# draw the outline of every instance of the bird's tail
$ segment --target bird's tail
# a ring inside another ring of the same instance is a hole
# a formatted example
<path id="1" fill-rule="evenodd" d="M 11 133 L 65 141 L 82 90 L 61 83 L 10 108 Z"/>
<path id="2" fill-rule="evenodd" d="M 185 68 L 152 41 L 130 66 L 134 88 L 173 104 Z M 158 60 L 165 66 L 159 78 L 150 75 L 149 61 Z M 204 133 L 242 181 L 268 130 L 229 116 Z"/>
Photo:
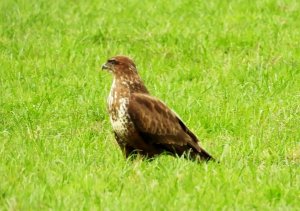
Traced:
<path id="1" fill-rule="evenodd" d="M 193 160 L 210 161 L 215 161 L 214 157 L 211 155 L 205 150 L 196 143 L 190 143 L 192 147 L 192 148 L 188 154 L 187 155 Z"/>
<path id="2" fill-rule="evenodd" d="M 208 161 L 215 161 L 214 157 L 213 157 L 206 151 L 202 148 L 200 147 L 201 150 L 196 152 L 195 154 L 194 152 L 194 156 L 196 160 L 200 160 L 199 159 L 201 160 Z"/>

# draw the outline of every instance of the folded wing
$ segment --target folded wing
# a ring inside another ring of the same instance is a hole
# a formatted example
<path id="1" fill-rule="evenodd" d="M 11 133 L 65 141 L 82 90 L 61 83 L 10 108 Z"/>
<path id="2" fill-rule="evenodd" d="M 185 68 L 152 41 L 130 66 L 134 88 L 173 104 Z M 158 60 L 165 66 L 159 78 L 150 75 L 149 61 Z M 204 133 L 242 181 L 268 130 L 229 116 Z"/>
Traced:
<path id="1" fill-rule="evenodd" d="M 128 109 L 129 115 L 138 131 L 143 138 L 148 142 L 156 145 L 161 147 L 167 151 L 181 155 L 185 153 L 190 153 L 191 157 L 197 156 L 203 159 L 208 160 L 213 158 L 207 152 L 198 145 L 198 140 L 196 136 L 188 129 L 178 116 L 161 101 L 151 96 L 146 94 L 135 93 L 131 95 Z"/>

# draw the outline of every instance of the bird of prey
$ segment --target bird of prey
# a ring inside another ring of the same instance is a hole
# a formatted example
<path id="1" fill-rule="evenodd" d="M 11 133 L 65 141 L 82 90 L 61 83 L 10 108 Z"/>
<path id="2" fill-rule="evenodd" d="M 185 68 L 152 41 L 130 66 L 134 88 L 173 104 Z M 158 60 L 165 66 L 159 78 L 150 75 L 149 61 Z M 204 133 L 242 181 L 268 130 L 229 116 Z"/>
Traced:
<path id="1" fill-rule="evenodd" d="M 209 160 L 214 158 L 199 145 L 197 137 L 192 133 L 175 112 L 170 109 L 161 101 L 155 97 L 151 96 L 138 74 L 136 66 L 132 60 L 125 56 L 116 56 L 109 59 L 102 65 L 102 69 L 112 73 L 113 77 L 113 82 L 107 102 L 110 119 L 116 140 L 126 158 L 130 156 L 139 154 L 143 157 L 152 158 L 164 152 L 176 156 L 183 156 L 193 160 Z"/>

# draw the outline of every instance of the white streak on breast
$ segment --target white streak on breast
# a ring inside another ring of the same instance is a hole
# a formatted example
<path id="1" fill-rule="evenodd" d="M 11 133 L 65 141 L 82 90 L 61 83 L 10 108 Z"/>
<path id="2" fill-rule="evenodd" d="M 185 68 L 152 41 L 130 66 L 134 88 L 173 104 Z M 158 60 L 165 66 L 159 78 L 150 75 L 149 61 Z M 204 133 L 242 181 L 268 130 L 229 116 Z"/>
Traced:
<path id="1" fill-rule="evenodd" d="M 115 79 L 114 78 L 111 88 L 110 93 L 108 98 L 108 102 L 107 102 L 109 106 L 110 107 L 111 107 L 113 102 L 114 96 L 113 97 L 115 87 L 116 85 Z"/>
<path id="2" fill-rule="evenodd" d="M 126 136 L 126 135 L 128 132 L 128 128 L 130 124 L 130 122 L 129 117 L 127 112 L 128 108 L 129 99 L 127 98 L 120 98 L 119 101 L 119 106 L 117 109 L 116 115 L 115 118 L 110 118 L 113 129 L 119 136 Z"/>

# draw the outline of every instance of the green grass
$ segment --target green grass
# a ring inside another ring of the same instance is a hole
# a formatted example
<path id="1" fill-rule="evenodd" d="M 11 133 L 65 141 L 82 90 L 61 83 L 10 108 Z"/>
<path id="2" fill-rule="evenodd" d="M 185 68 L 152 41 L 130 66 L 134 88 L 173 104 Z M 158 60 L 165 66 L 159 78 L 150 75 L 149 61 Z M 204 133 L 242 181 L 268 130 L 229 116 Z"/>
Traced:
<path id="1" fill-rule="evenodd" d="M 72 210 L 166 210 L 233 210 L 300 210 L 300 2 L 296 0 L 226 1 L 137 1 L 53 1 L 1 0 L 0 6 L 0 210 L 36 210 L 41 209 Z M 124 159 L 113 137 L 106 107 L 106 100 L 111 83 L 111 76 L 100 71 L 100 66 L 107 58 L 117 54 L 129 55 L 135 60 L 141 76 L 152 94 L 160 98 L 176 111 L 201 140 L 202 145 L 221 162 L 217 164 L 212 162 L 199 164 L 179 158 L 161 156 L 151 162 L 136 160 L 131 162 Z"/>

